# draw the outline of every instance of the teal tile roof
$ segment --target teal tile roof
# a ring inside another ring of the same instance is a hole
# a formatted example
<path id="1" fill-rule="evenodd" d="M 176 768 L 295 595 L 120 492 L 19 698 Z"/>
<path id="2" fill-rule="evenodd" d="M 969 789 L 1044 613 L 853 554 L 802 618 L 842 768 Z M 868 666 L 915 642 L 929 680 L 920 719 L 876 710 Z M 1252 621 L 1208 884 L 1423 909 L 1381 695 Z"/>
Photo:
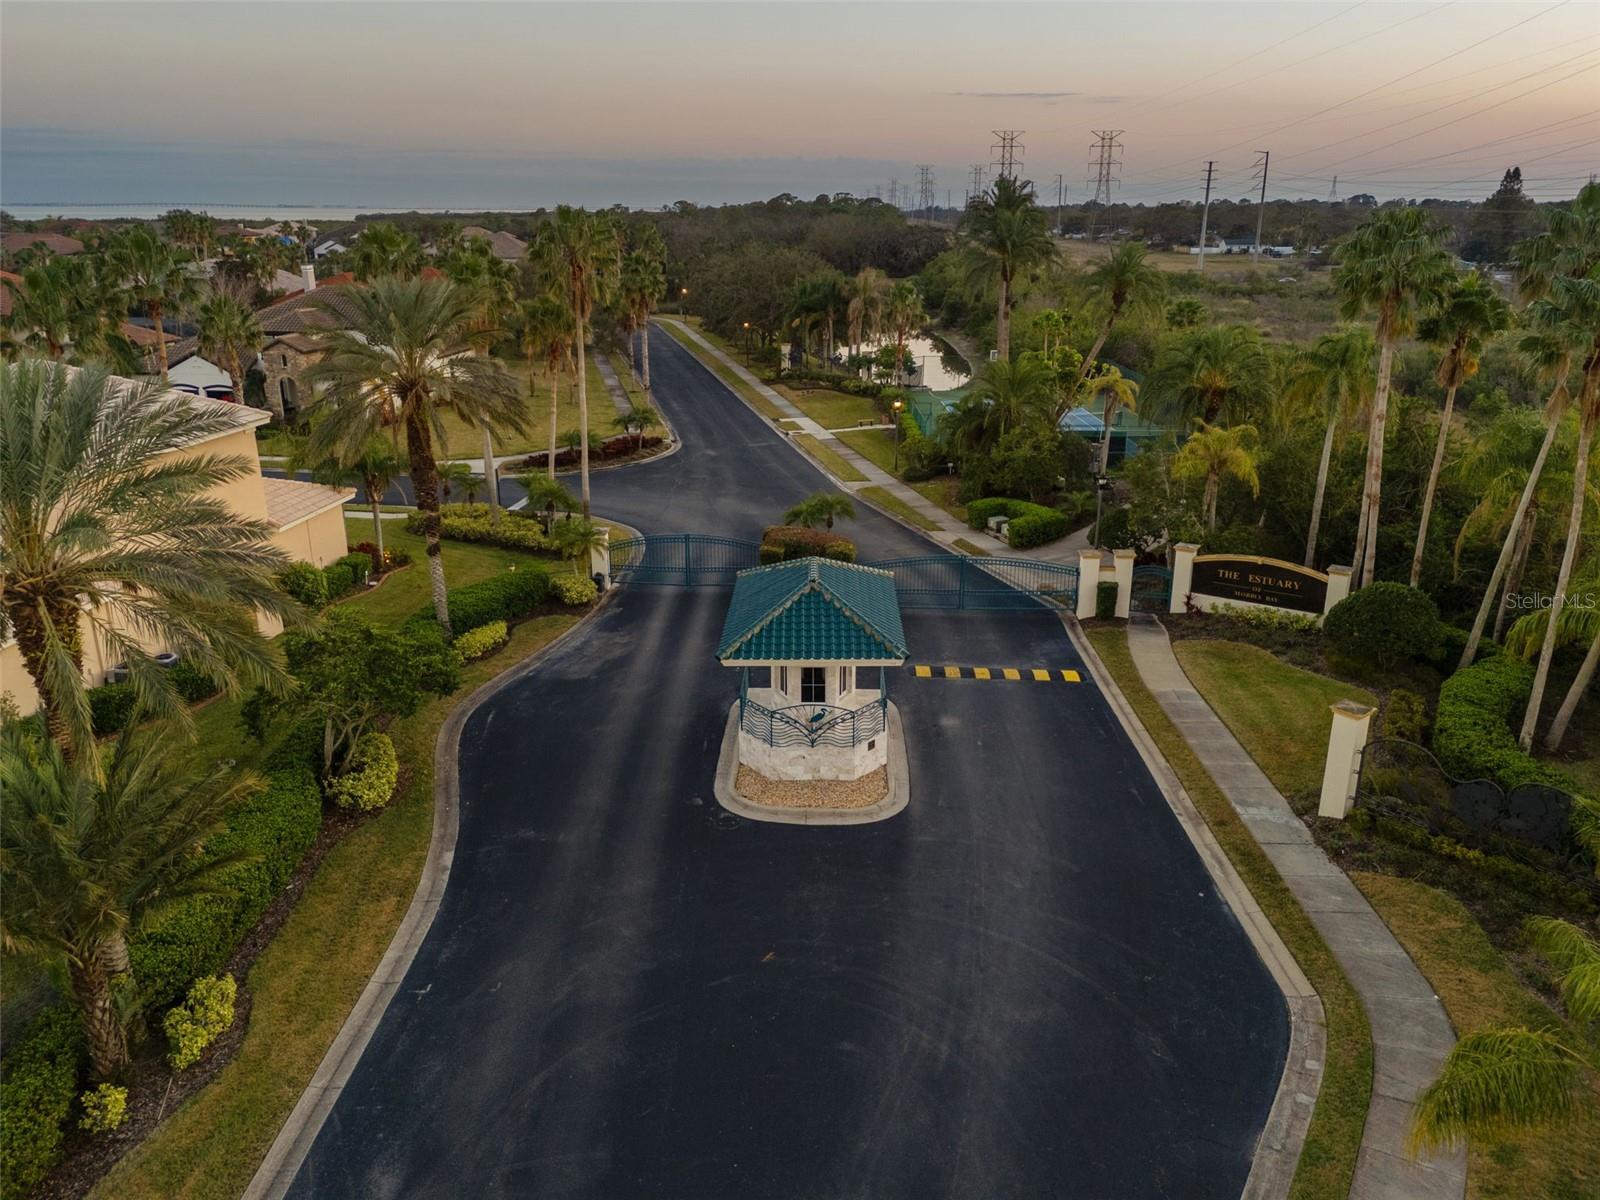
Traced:
<path id="1" fill-rule="evenodd" d="M 724 662 L 814 661 L 901 662 L 908 655 L 892 572 L 819 558 L 808 558 L 739 572 L 718 648 L 718 659 Z"/>

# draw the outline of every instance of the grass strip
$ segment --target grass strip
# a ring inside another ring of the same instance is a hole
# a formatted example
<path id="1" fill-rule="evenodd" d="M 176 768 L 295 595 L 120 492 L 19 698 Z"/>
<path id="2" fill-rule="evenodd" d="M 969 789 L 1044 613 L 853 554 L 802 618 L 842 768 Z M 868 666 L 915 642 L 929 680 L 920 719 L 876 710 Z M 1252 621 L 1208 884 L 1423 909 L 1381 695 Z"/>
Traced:
<path id="1" fill-rule="evenodd" d="M 942 528 L 937 522 L 933 521 L 899 497 L 882 487 L 872 486 L 859 489 L 857 494 L 926 531 L 935 531 Z"/>
<path id="2" fill-rule="evenodd" d="M 964 538 L 956 538 L 951 545 L 969 555 L 988 557 L 989 552 Z"/>
<path id="3" fill-rule="evenodd" d="M 882 470 L 896 475 L 895 447 L 892 433 L 886 430 L 869 428 L 839 432 L 835 436 Z"/>
<path id="4" fill-rule="evenodd" d="M 819 439 L 810 434 L 792 434 L 792 439 L 800 445 L 838 479 L 845 482 L 864 482 L 866 478 L 856 467 L 835 451 L 824 446 Z"/>
<path id="5" fill-rule="evenodd" d="M 1372 1077 L 1372 1050 L 1369 1026 L 1359 998 L 1320 935 L 1229 802 L 1138 675 L 1122 627 L 1098 627 L 1087 631 L 1093 646 L 1266 916 L 1320 995 L 1327 1026 L 1327 1054 L 1321 1087 L 1289 1196 L 1291 1200 L 1345 1200 L 1349 1193 L 1368 1109 Z"/>
<path id="6" fill-rule="evenodd" d="M 674 322 L 663 321 L 659 324 L 670 336 L 694 356 L 732 390 L 763 415 L 775 421 L 783 419 L 785 415 L 779 408 L 736 374 L 721 361 L 707 352 Z"/>

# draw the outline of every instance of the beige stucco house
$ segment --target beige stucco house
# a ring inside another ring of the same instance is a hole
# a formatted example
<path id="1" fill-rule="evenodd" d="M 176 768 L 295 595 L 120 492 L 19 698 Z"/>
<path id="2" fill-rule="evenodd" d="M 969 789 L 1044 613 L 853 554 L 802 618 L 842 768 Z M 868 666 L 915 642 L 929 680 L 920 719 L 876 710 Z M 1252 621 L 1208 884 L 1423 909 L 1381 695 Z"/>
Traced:
<path id="1" fill-rule="evenodd" d="M 354 496 L 354 490 L 262 476 L 254 429 L 271 418 L 268 412 L 243 406 L 182 394 L 189 402 L 216 408 L 230 419 L 227 429 L 168 453 L 163 459 L 204 454 L 242 459 L 247 466 L 243 474 L 213 490 L 240 516 L 265 522 L 273 529 L 272 542 L 293 560 L 326 566 L 348 552 L 342 504 Z M 25 716 L 37 707 L 38 697 L 14 639 L 0 644 L 0 693 L 9 694 Z M 85 638 L 85 682 L 92 686 L 103 683 L 112 665 L 105 649 L 92 634 Z M 263 633 L 272 637 L 281 630 L 276 619 L 262 614 L 258 620 Z M 151 645 L 147 649 L 156 653 L 166 647 Z"/>

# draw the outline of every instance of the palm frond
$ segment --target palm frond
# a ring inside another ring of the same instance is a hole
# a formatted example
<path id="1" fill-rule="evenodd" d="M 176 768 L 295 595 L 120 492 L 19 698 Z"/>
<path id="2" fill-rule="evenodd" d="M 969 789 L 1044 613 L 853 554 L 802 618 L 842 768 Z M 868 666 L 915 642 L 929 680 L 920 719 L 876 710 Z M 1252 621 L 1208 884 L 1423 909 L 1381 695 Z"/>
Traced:
<path id="1" fill-rule="evenodd" d="M 1450 1052 L 1439 1077 L 1419 1095 L 1406 1143 L 1412 1154 L 1454 1145 L 1469 1137 L 1489 1139 L 1566 1120 L 1572 1113 L 1582 1064 L 1554 1032 L 1513 1027 L 1481 1031 L 1464 1036 Z"/>

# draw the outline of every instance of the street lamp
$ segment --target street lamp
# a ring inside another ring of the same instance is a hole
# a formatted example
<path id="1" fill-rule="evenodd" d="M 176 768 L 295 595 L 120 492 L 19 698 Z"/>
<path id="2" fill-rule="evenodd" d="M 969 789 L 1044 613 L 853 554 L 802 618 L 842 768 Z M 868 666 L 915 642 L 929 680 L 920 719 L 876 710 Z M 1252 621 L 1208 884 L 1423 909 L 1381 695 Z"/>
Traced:
<path id="1" fill-rule="evenodd" d="M 750 333 L 751 325 L 749 321 L 743 322 L 744 338 L 744 349 L 746 360 L 748 365 L 750 361 Z"/>
<path id="2" fill-rule="evenodd" d="M 900 437 L 900 415 L 903 405 L 903 401 L 897 399 L 892 402 L 894 417 L 894 446 L 893 469 L 897 474 L 898 468 L 898 448 Z"/>
<path id="3" fill-rule="evenodd" d="M 1111 482 L 1109 476 L 1104 474 L 1097 474 L 1095 478 L 1096 494 L 1096 514 L 1093 544 L 1096 550 L 1100 549 L 1102 500 L 1105 492 L 1110 486 Z"/>
<path id="4" fill-rule="evenodd" d="M 684 315 L 685 309 L 686 299 L 688 292 L 687 287 L 680 287 L 679 316 Z"/>

